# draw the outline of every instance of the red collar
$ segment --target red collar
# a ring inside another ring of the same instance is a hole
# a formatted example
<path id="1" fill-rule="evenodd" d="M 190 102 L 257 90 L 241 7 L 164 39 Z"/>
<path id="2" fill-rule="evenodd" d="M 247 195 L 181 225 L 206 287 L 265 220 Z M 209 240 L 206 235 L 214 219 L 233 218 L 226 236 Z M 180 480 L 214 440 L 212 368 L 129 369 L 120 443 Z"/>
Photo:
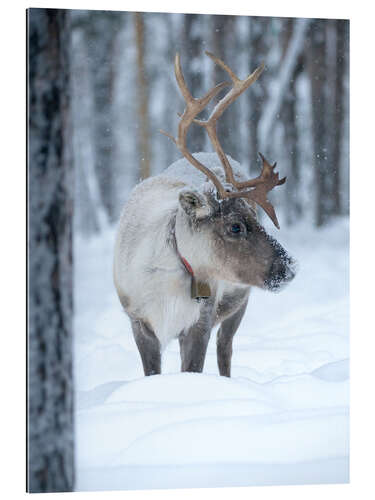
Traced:
<path id="1" fill-rule="evenodd" d="M 194 277 L 194 273 L 192 268 L 188 261 L 180 254 L 177 247 L 176 246 L 177 253 L 179 257 L 187 272 L 193 277 Z"/>
<path id="2" fill-rule="evenodd" d="M 173 228 L 173 240 L 175 249 L 178 256 L 181 262 L 188 273 L 193 277 L 194 277 L 194 273 L 192 268 L 188 261 L 180 254 L 177 243 L 174 227 Z"/>
<path id="3" fill-rule="evenodd" d="M 177 254 L 186 271 L 188 272 L 191 277 L 191 297 L 198 302 L 204 299 L 208 299 L 211 295 L 211 291 L 209 286 L 207 283 L 196 281 L 193 269 L 187 260 L 180 253 L 178 249 L 176 238 L 173 232 L 174 242 L 174 246 Z"/>

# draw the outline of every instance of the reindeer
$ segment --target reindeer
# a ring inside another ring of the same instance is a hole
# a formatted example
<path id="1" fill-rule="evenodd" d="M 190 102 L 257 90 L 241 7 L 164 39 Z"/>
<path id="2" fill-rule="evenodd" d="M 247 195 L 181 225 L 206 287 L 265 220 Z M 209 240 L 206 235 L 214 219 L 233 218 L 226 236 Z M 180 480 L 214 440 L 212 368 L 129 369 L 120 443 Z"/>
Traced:
<path id="1" fill-rule="evenodd" d="M 171 339 L 179 338 L 182 371 L 202 372 L 211 331 L 216 325 L 220 325 L 217 335 L 217 361 L 220 375 L 231 377 L 232 340 L 246 311 L 251 286 L 278 291 L 295 277 L 295 263 L 279 243 L 269 235 L 257 220 L 256 203 L 264 210 L 279 230 L 279 225 L 274 208 L 267 198 L 269 191 L 285 182 L 275 171 L 276 163 L 272 165 L 260 154 L 263 165 L 261 175 L 249 181 L 240 165 L 224 153 L 216 133 L 217 121 L 229 105 L 257 80 L 264 68 L 263 64 L 244 80 L 240 80 L 224 62 L 210 53 L 205 52 L 213 61 L 227 72 L 231 80 L 232 87 L 214 108 L 207 121 L 195 118 L 219 92 L 230 83 L 224 82 L 214 87 L 201 98 L 193 98 L 185 82 L 178 53 L 175 58 L 175 74 L 178 86 L 186 103 L 185 111 L 180 117 L 177 139 L 162 130 L 177 146 L 184 158 L 175 162 L 160 175 L 146 179 L 135 187 L 122 213 L 116 239 L 114 261 L 114 281 L 121 304 L 129 317 L 146 376 L 161 373 L 161 352 Z M 193 123 L 205 129 L 216 153 L 189 153 L 186 144 L 187 131 Z"/>

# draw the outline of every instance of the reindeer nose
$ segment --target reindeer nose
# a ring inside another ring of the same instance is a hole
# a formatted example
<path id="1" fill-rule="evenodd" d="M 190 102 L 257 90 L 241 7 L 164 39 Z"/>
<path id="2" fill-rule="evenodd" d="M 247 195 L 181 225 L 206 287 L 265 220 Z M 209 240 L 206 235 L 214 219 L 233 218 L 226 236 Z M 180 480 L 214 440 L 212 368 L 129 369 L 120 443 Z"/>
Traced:
<path id="1" fill-rule="evenodd" d="M 291 257 L 286 254 L 280 253 L 282 254 L 277 255 L 273 261 L 271 266 L 267 280 L 265 282 L 266 286 L 271 290 L 275 291 L 280 289 L 283 285 L 288 283 L 293 280 L 296 274 L 296 262 Z"/>
<path id="2" fill-rule="evenodd" d="M 284 279 L 290 280 L 294 278 L 295 273 L 292 267 L 293 260 L 289 257 L 282 256 L 275 259 L 271 267 L 271 275 L 275 275 L 279 276 Z"/>

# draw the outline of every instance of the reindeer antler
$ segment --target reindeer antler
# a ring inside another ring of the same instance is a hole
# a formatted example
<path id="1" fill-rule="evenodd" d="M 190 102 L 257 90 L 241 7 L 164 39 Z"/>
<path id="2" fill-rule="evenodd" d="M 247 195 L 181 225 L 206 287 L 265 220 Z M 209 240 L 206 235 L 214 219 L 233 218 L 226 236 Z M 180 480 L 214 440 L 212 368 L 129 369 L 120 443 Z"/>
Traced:
<path id="1" fill-rule="evenodd" d="M 212 181 L 221 197 L 223 197 L 225 190 L 221 183 L 214 173 L 195 158 L 191 154 L 187 149 L 186 142 L 187 131 L 197 115 L 206 107 L 210 100 L 220 92 L 224 86 L 229 85 L 229 82 L 222 82 L 209 91 L 201 98 L 196 99 L 191 94 L 186 84 L 181 67 L 179 54 L 177 53 L 175 57 L 175 74 L 178 85 L 183 96 L 186 102 L 186 107 L 184 112 L 181 117 L 178 127 L 178 135 L 177 139 L 161 129 L 160 132 L 170 138 L 176 145 L 181 152 L 194 166 L 208 177 Z"/>
<path id="2" fill-rule="evenodd" d="M 272 165 L 270 165 L 263 155 L 259 153 L 263 163 L 263 166 L 261 174 L 258 178 L 248 181 L 248 187 L 250 187 L 250 181 L 255 188 L 249 191 L 241 192 L 241 197 L 246 197 L 251 200 L 256 202 L 266 213 L 271 219 L 276 227 L 280 229 L 274 207 L 267 198 L 267 193 L 277 186 L 285 183 L 286 177 L 279 179 L 279 174 L 275 172 L 276 162 Z M 256 185 L 254 181 L 260 181 L 256 183 Z"/>
<path id="3" fill-rule="evenodd" d="M 229 82 L 223 82 L 216 86 L 199 99 L 195 99 L 188 89 L 183 76 L 178 52 L 175 58 L 175 72 L 177 83 L 186 102 L 186 108 L 181 117 L 178 128 L 178 138 L 176 139 L 166 132 L 161 131 L 175 142 L 176 146 L 192 165 L 205 174 L 213 183 L 217 190 L 218 198 L 228 198 L 243 197 L 253 201 L 263 208 L 279 230 L 279 225 L 274 208 L 267 198 L 267 193 L 276 186 L 285 183 L 286 177 L 279 179 L 279 174 L 274 172 L 275 164 L 271 166 L 260 152 L 263 163 L 262 173 L 256 178 L 241 182 L 235 180 L 232 168 L 217 137 L 217 121 L 230 104 L 236 100 L 249 86 L 257 80 L 264 68 L 264 63 L 244 80 L 239 79 L 225 63 L 210 52 L 205 52 L 213 61 L 228 73 L 233 85 L 232 89 L 223 97 L 215 107 L 207 120 L 199 120 L 195 117 L 206 107 L 210 100 L 220 92 Z M 216 175 L 195 158 L 187 149 L 186 140 L 188 129 L 193 122 L 205 128 L 212 144 L 223 166 L 226 178 L 226 182 L 232 184 L 238 191 L 227 191 Z M 240 191 L 245 188 L 254 188 L 246 191 Z"/>

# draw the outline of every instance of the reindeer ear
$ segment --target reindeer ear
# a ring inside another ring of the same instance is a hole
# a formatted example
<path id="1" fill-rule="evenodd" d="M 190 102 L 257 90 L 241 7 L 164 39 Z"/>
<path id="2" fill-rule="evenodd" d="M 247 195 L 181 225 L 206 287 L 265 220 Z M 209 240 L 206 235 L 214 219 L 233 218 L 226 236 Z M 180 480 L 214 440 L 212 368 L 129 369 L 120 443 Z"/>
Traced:
<path id="1" fill-rule="evenodd" d="M 188 190 L 180 191 L 179 197 L 179 201 L 181 206 L 187 215 L 196 219 L 202 219 L 210 215 L 211 209 L 205 196 L 197 191 Z"/>

